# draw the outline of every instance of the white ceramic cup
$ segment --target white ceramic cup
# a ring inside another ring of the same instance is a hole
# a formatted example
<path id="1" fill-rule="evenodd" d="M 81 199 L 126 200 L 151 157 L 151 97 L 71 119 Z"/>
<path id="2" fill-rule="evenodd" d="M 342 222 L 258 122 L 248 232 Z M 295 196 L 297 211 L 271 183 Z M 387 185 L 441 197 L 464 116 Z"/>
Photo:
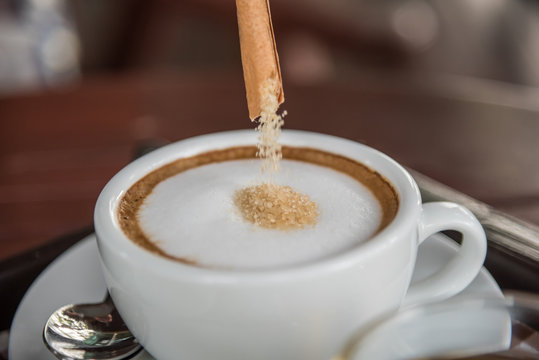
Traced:
<path id="1" fill-rule="evenodd" d="M 483 263 L 486 251 L 486 242 L 484 232 L 478 221 L 469 211 L 458 205 L 450 203 L 422 204 L 417 185 L 404 168 L 387 156 L 362 144 L 336 137 L 308 132 L 285 130 L 280 139 L 283 145 L 316 148 L 356 160 L 379 172 L 392 183 L 401 201 L 394 221 L 371 239 L 345 253 L 309 264 L 274 270 L 242 271 L 207 269 L 172 261 L 154 254 L 136 245 L 124 235 L 117 222 L 117 206 L 124 192 L 135 182 L 146 174 L 178 158 L 192 156 L 202 152 L 236 146 L 255 144 L 257 135 L 252 131 L 235 131 L 206 135 L 185 140 L 163 147 L 131 163 L 110 180 L 99 197 L 95 211 L 95 227 L 106 283 L 116 306 L 129 328 L 149 352 L 158 359 L 221 360 L 247 359 L 252 360 L 328 360 L 335 354 L 353 332 L 379 315 L 396 309 L 404 303 L 441 300 L 460 292 L 475 278 Z M 462 246 L 453 259 L 439 272 L 420 283 L 409 287 L 419 244 L 431 235 L 442 230 L 457 230 L 463 234 Z"/>

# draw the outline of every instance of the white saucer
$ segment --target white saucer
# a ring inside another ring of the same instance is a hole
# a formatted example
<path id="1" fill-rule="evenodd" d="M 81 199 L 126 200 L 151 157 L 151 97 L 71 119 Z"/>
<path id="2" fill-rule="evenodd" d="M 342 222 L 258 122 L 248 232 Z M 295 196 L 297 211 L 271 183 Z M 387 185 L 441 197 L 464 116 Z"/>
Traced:
<path id="1" fill-rule="evenodd" d="M 95 238 L 95 235 L 90 235 L 68 250 L 47 267 L 37 278 L 26 293 L 18 308 L 10 330 L 9 353 L 9 360 L 52 360 L 56 359 L 47 349 L 42 341 L 42 330 L 45 323 L 52 312 L 63 305 L 73 303 L 88 303 L 99 302 L 103 300 L 106 292 L 106 288 L 100 266 Z M 443 235 L 437 233 L 433 238 L 426 241 L 419 248 L 417 263 L 412 282 L 419 280 L 438 270 L 456 252 L 457 246 L 454 242 Z M 503 298 L 502 292 L 495 281 L 484 267 L 474 281 L 461 293 L 456 296 L 479 295 Z M 142 351 L 133 360 L 149 360 L 154 358 Z"/>

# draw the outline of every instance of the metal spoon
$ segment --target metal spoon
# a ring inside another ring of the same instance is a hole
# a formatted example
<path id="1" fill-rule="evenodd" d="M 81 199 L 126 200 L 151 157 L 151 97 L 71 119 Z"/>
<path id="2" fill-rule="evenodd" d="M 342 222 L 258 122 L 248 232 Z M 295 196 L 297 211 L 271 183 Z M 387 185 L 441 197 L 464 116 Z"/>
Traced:
<path id="1" fill-rule="evenodd" d="M 101 359 L 116 360 L 125 359 L 132 356 L 143 348 L 129 331 L 116 309 L 109 294 L 102 303 L 94 304 L 67 305 L 55 311 L 49 318 L 44 328 L 43 339 L 50 351 L 59 359 L 64 360 L 93 359 L 97 360 Z"/>

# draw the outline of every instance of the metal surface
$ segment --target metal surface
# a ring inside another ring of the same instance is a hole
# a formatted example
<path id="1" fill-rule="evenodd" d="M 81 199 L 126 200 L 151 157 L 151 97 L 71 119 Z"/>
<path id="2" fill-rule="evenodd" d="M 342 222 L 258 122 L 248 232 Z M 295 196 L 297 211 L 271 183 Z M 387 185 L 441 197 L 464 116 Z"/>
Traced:
<path id="1" fill-rule="evenodd" d="M 125 359 L 140 351 L 142 347 L 128 329 L 118 313 L 109 295 L 108 294 L 103 303 L 95 304 L 69 305 L 60 308 L 51 315 L 44 328 L 43 339 L 50 351 L 59 359 L 66 360 L 89 359 L 100 360 L 98 359 L 116 360 Z"/>

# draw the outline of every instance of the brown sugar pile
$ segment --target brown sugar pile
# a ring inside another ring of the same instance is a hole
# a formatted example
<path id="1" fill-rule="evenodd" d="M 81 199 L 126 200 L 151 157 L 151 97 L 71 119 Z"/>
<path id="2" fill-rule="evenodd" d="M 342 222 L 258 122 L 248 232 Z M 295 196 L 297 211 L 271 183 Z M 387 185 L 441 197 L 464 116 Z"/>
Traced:
<path id="1" fill-rule="evenodd" d="M 289 186 L 278 185 L 271 183 L 262 183 L 261 185 L 249 186 L 236 191 L 234 198 L 234 203 L 240 211 L 244 219 L 256 225 L 266 228 L 283 230 L 300 229 L 307 225 L 315 225 L 319 214 L 317 204 L 311 200 L 308 196 L 295 191 Z"/>

